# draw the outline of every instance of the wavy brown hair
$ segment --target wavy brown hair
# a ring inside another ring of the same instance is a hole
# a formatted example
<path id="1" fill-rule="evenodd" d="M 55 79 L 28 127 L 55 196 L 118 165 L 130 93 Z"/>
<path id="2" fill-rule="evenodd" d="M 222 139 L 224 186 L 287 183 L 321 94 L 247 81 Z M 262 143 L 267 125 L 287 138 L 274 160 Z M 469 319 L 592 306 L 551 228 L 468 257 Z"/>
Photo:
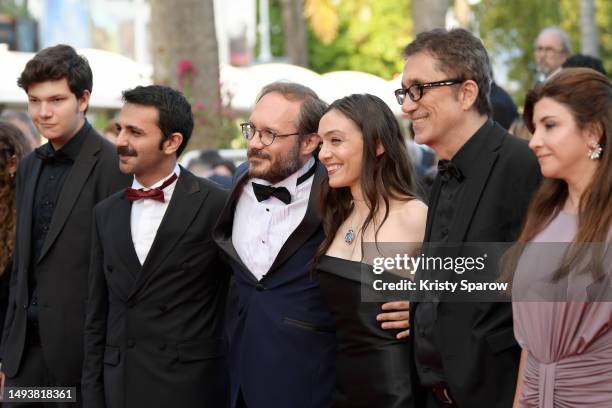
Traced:
<path id="1" fill-rule="evenodd" d="M 11 259 L 14 245 L 16 217 L 15 198 L 15 178 L 9 174 L 8 168 L 14 156 L 17 162 L 28 153 L 30 152 L 30 147 L 21 131 L 10 123 L 0 121 L 0 219 L 3 220 L 0 229 L 0 276 L 4 273 Z"/>
<path id="2" fill-rule="evenodd" d="M 387 104 L 376 96 L 365 94 L 354 94 L 332 102 L 325 113 L 334 110 L 351 120 L 361 131 L 363 139 L 363 159 L 360 178 L 361 188 L 369 213 L 361 229 L 362 235 L 379 210 L 385 211 L 380 225 L 376 228 L 375 236 L 388 216 L 390 199 L 408 201 L 416 198 L 415 185 L 415 173 L 408 152 L 406 144 L 396 119 Z M 329 248 L 341 224 L 347 219 L 353 208 L 353 199 L 349 187 L 331 188 L 327 182 L 322 187 L 320 203 L 323 227 L 326 237 L 320 246 L 315 259 L 315 263 Z M 384 152 L 377 156 L 377 148 L 379 144 L 383 146 Z M 380 209 L 381 200 L 385 205 Z"/>
<path id="3" fill-rule="evenodd" d="M 554 278 L 558 279 L 566 275 L 588 254 L 592 255 L 588 266 L 596 280 L 603 275 L 603 254 L 601 245 L 590 245 L 590 243 L 606 242 L 612 225 L 612 155 L 610 151 L 612 144 L 612 85 L 607 77 L 591 69 L 585 68 L 569 68 L 564 69 L 530 91 L 527 95 L 523 115 L 525 123 L 531 132 L 534 133 L 533 113 L 535 104 L 543 98 L 551 98 L 569 109 L 579 129 L 584 129 L 591 126 L 602 131 L 599 142 L 603 150 L 596 170 L 591 181 L 580 199 L 578 215 L 578 231 L 561 267 L 555 274 Z M 524 228 L 518 239 L 519 244 L 529 242 L 550 223 L 553 218 L 559 213 L 568 197 L 568 187 L 565 181 L 557 179 L 545 179 L 536 193 L 529 207 Z"/>

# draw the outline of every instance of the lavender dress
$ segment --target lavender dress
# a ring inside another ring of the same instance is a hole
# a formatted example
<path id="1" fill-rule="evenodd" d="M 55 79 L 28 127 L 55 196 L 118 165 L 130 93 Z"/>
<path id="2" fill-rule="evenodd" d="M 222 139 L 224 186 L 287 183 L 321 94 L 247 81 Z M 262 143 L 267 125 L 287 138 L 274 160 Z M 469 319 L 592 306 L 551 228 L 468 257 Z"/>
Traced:
<path id="1" fill-rule="evenodd" d="M 589 273 L 568 278 L 569 284 L 564 287 L 571 301 L 544 302 L 521 301 L 529 290 L 538 290 L 538 282 L 548 281 L 561 261 L 560 250 L 547 250 L 555 245 L 544 244 L 549 246 L 529 247 L 520 258 L 513 283 L 514 330 L 517 341 L 528 352 L 523 373 L 523 384 L 520 407 L 563 408 L 586 407 L 612 408 L 612 302 L 589 302 L 587 294 L 588 283 L 585 279 L 593 281 Z M 533 242 L 571 242 L 577 230 L 577 216 L 561 212 L 543 231 L 534 238 Z"/>

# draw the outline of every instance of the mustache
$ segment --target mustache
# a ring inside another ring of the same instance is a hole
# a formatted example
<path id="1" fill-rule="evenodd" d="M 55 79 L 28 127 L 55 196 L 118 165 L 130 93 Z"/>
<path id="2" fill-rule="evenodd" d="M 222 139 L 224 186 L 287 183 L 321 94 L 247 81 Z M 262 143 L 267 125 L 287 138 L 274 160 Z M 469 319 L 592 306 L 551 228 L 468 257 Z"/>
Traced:
<path id="1" fill-rule="evenodd" d="M 127 146 L 118 146 L 117 149 L 117 154 L 119 155 L 126 156 L 137 157 L 138 155 L 136 151 L 132 149 L 131 149 Z"/>
<path id="2" fill-rule="evenodd" d="M 271 159 L 270 155 L 260 150 L 252 148 L 249 148 L 247 152 L 247 159 L 256 158 L 267 159 Z"/>

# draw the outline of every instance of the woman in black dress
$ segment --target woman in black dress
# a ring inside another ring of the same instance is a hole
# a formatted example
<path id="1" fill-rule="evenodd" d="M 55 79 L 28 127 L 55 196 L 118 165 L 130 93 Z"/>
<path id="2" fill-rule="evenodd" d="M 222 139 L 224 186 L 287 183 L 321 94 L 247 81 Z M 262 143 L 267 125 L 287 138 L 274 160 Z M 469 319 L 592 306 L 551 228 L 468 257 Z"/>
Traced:
<path id="1" fill-rule="evenodd" d="M 364 254 L 364 243 L 375 243 L 384 250 L 384 243 L 418 243 L 423 240 L 427 207 L 415 197 L 414 172 L 403 137 L 393 113 L 381 99 L 371 95 L 350 95 L 332 103 L 320 121 L 318 132 L 322 139 L 319 158 L 328 170 L 329 184 L 323 188 L 321 207 L 326 238 L 318 251 L 316 267 L 324 295 L 335 320 L 338 343 L 337 366 L 337 384 L 334 397 L 334 407 L 409 408 L 414 406 L 409 375 L 410 351 L 403 332 L 383 330 L 377 320 L 382 303 L 363 301 L 362 296 L 373 294 L 372 285 L 363 281 L 361 276 L 374 276 L 361 271 L 372 271 Z"/>
<path id="2" fill-rule="evenodd" d="M 2 333 L 8 302 L 11 261 L 15 232 L 16 207 L 15 202 L 15 177 L 18 161 L 31 150 L 24 136 L 18 128 L 6 122 L 0 121 L 0 220 L 3 220 L 0 224 L 0 333 Z"/>

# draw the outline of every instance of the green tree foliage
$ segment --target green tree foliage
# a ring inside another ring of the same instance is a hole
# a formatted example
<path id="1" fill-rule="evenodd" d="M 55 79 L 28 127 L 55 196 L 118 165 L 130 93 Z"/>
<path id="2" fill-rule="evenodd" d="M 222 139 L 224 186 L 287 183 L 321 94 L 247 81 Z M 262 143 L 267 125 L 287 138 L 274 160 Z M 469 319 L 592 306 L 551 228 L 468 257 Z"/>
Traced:
<path id="1" fill-rule="evenodd" d="M 334 40 L 329 44 L 325 44 L 315 36 L 310 27 L 308 34 L 310 68 L 319 73 L 341 70 L 354 70 L 366 72 L 388 79 L 401 72 L 403 68 L 401 53 L 403 49 L 411 40 L 412 24 L 410 13 L 410 0 L 379 0 L 375 1 L 357 0 L 341 0 L 336 2 L 339 22 L 338 32 Z"/>
<path id="2" fill-rule="evenodd" d="M 506 65 L 508 69 L 508 77 L 516 86 L 508 88 L 518 105 L 522 105 L 526 93 L 535 83 L 536 70 L 534 58 L 534 42 L 541 29 L 550 26 L 557 26 L 566 31 L 569 35 L 573 53 L 580 53 L 579 4 L 579 0 L 483 0 L 473 8 L 479 23 L 480 34 L 493 60 Z M 597 20 L 599 31 L 601 56 L 608 72 L 612 72 L 612 33 L 609 29 L 612 25 L 612 3 L 608 0 L 596 0 Z"/>

